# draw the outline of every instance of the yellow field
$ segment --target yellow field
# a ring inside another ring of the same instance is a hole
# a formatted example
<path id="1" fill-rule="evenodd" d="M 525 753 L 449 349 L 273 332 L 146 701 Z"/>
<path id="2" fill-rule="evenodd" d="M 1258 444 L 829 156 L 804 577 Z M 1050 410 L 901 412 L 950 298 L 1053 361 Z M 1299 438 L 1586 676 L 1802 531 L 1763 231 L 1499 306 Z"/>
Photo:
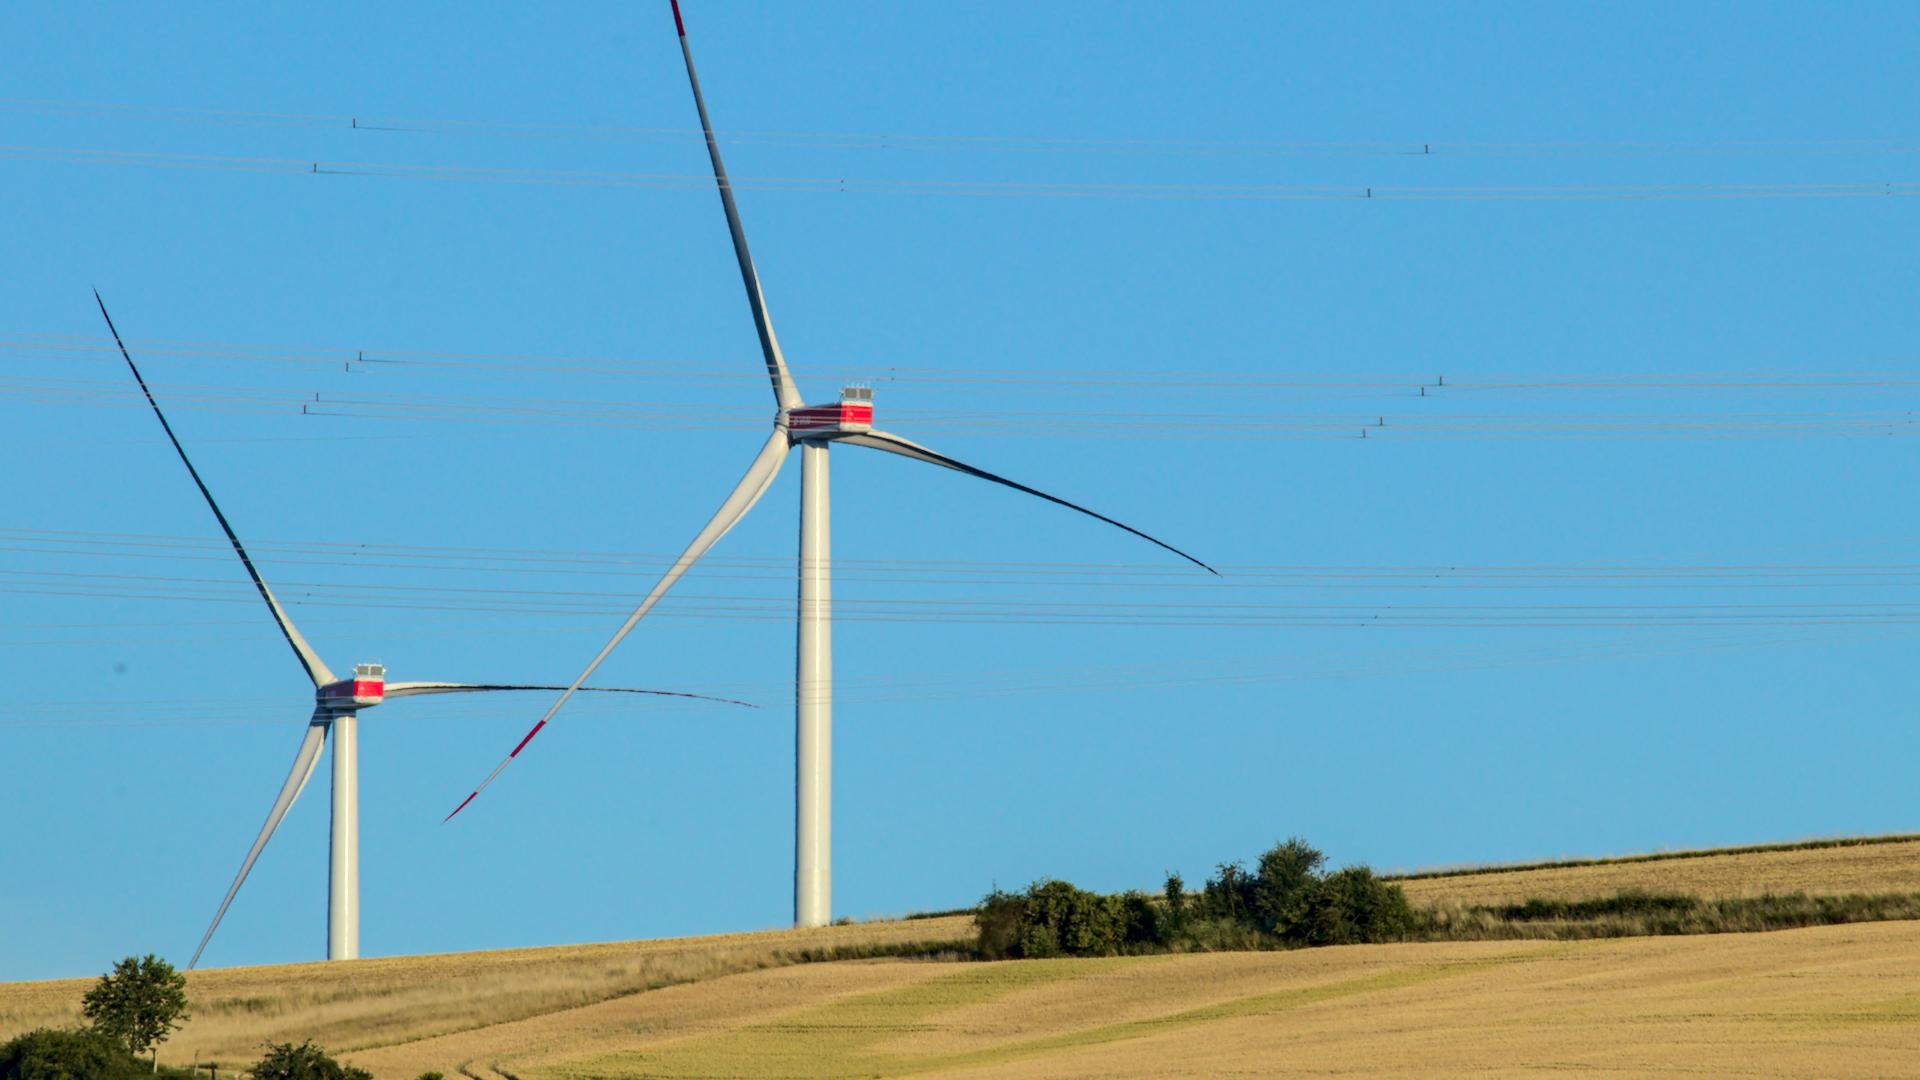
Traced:
<path id="1" fill-rule="evenodd" d="M 961 965 L 874 963 L 811 966 L 680 987 L 517 1026 L 461 1048 L 394 1047 L 353 1057 L 382 1076 L 405 1077 L 460 1057 L 477 1076 L 498 1076 L 491 1064 L 525 1080 L 633 1077 L 1072 1076 L 1503 1075 L 1547 1071 L 1832 1076 L 1920 1075 L 1920 924 L 1890 923 L 1761 934 L 1580 943 L 1524 942 L 1362 946 L 1297 951 Z"/>
<path id="2" fill-rule="evenodd" d="M 852 949 L 917 942 L 945 943 L 967 936 L 972 920 L 964 917 L 871 923 L 806 931 L 772 931 L 691 938 L 303 964 L 200 970 L 187 975 L 192 1018 L 164 1047 L 163 1060 L 241 1063 L 259 1058 L 261 1043 L 311 1039 L 334 1050 L 383 1046 L 540 1016 L 667 986 L 788 964 L 803 950 Z M 91 978 L 0 984 L 0 1039 L 37 1027 L 81 1024 L 79 1004 Z"/>
<path id="3" fill-rule="evenodd" d="M 960 916 L 797 931 L 196 972 L 189 978 L 195 1018 L 165 1046 L 162 1061 L 240 1064 L 257 1057 L 262 1042 L 313 1039 L 384 1079 L 411 1080 L 423 1071 L 532 1080 L 638 1077 L 910 1075 L 1011 1076 L 1511 1073 L 1549 1070 L 1775 1075 L 1920 1075 L 1920 922 L 1867 924 L 1761 934 L 1576 942 L 1498 941 L 1348 947 L 1297 951 L 979 964 L 893 959 L 796 964 L 805 954 L 946 943 L 970 936 L 971 918 Z M 1920 840 L 1878 844 L 1468 874 L 1407 881 L 1416 904 L 1501 903 L 1533 896 L 1573 898 L 1639 888 L 1721 895 L 1778 892 L 1920 891 Z M 0 984 L 0 1039 L 34 1026 L 75 1023 L 86 980 Z"/>
<path id="4" fill-rule="evenodd" d="M 1869 892 L 1920 892 L 1920 840 L 1904 839 L 1892 842 L 1866 842 L 1839 847 L 1795 848 L 1604 863 L 1594 865 L 1487 871 L 1441 877 L 1416 878 L 1399 882 L 1414 905 L 1518 903 L 1530 898 L 1569 899 L 1608 895 L 1627 889 L 1688 893 L 1710 898 L 1797 892 L 1828 895 Z"/>

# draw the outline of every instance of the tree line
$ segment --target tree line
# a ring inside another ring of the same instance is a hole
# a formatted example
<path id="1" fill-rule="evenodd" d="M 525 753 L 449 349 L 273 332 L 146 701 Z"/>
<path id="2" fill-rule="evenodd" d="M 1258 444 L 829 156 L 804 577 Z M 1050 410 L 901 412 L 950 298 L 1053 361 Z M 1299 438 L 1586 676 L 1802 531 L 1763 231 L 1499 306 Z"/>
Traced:
<path id="1" fill-rule="evenodd" d="M 975 910 L 979 954 L 989 959 L 1102 956 L 1149 952 L 1276 948 L 1402 941 L 1415 929 L 1415 917 L 1400 886 L 1381 880 L 1364 866 L 1326 872 L 1324 854 L 1297 837 L 1276 845 L 1260 856 L 1252 870 L 1239 863 L 1221 864 L 1197 893 L 1189 892 L 1179 874 L 1169 874 L 1160 896 L 1137 891 L 1105 895 L 1083 890 L 1063 881 L 1040 880 L 1018 893 L 993 890 Z"/>

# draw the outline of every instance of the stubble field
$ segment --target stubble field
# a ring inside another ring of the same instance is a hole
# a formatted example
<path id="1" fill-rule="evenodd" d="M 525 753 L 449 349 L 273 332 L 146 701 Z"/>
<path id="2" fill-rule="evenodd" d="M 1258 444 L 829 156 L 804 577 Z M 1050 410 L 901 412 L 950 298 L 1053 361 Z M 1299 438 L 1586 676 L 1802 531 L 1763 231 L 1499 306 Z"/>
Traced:
<path id="1" fill-rule="evenodd" d="M 904 1075 L 976 1076 L 1505 1074 L 1573 1070 L 1633 1074 L 1680 1070 L 1721 1075 L 1920 1075 L 1920 922 L 1886 922 L 1753 934 L 1584 941 L 1478 941 L 1084 960 L 941 963 L 942 948 L 970 936 L 971 918 L 952 916 L 800 931 L 194 972 L 189 985 L 196 1018 L 165 1047 L 163 1061 L 246 1063 L 264 1042 L 311 1038 L 380 1076 L 409 1080 L 430 1069 L 452 1076 L 535 1078 Z M 1920 891 L 1920 839 L 1419 877 L 1404 882 L 1416 905 L 1506 903 L 1531 897 L 1580 898 L 1634 888 L 1719 895 Z M 86 980 L 0 984 L 0 1038 L 42 1024 L 75 1023 Z"/>

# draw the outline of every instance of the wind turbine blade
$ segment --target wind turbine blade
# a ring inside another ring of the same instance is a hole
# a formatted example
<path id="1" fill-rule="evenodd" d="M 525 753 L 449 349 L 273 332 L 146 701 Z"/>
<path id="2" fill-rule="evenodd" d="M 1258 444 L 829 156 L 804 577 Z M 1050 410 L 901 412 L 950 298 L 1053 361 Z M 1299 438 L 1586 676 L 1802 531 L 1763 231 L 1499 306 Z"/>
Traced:
<path id="1" fill-rule="evenodd" d="M 186 453 L 123 343 L 99 294 L 95 289 L 96 302 L 124 358 L 166 434 L 212 512 L 294 652 L 316 687 L 335 681 L 335 677 L 297 630 L 264 581 L 244 547 Z"/>
<path id="2" fill-rule="evenodd" d="M 1146 533 L 1090 509 L 989 472 L 963 463 L 900 437 L 876 430 L 867 433 L 843 435 L 833 441 L 840 443 L 849 443 L 884 451 L 947 468 L 1029 494 L 1097 519 L 1148 541 L 1216 575 L 1218 571 L 1195 557 Z"/>
<path id="3" fill-rule="evenodd" d="M 744 476 L 716 513 L 582 672 L 561 694 L 536 724 L 495 768 L 444 820 L 451 820 L 494 780 L 582 685 L 674 583 L 751 509 L 776 477 L 789 449 L 788 434 L 784 427 L 776 427 L 772 435 L 757 455 Z"/>
<path id="4" fill-rule="evenodd" d="M 778 409 L 798 408 L 803 404 L 786 366 L 773 330 L 737 209 L 732 189 L 725 170 L 701 92 L 677 0 L 672 0 L 673 13 L 685 64 L 734 248 Z"/>
<path id="5" fill-rule="evenodd" d="M 194 968 L 241 886 L 270 838 L 288 811 L 304 789 L 316 766 L 331 726 L 332 715 L 321 709 L 316 709 L 304 736 L 298 754 L 265 822 L 187 966 L 189 970 Z"/>
<path id="6" fill-rule="evenodd" d="M 563 691 L 569 688 L 561 685 L 529 684 L 472 684 L 445 682 L 387 682 L 383 692 L 388 698 L 450 693 L 534 691 Z M 693 693 L 631 688 L 579 686 L 576 692 L 639 694 L 683 698 L 757 708 L 754 704 L 721 697 Z"/>

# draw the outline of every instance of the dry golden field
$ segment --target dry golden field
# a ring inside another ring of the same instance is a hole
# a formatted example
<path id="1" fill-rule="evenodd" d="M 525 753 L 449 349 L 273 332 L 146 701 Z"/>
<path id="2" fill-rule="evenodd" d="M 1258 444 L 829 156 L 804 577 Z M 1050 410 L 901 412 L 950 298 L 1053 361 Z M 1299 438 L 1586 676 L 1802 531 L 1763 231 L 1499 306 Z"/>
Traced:
<path id="1" fill-rule="evenodd" d="M 264 1042 L 312 1038 L 384 1079 L 412 1080 L 423 1071 L 532 1080 L 637 1077 L 912 1075 L 1079 1076 L 1510 1073 L 1566 1070 L 1764 1075 L 1920 1075 L 1920 922 L 1874 923 L 1755 934 L 1605 940 L 1457 942 L 1107 959 L 962 964 L 899 958 L 803 963 L 799 960 L 902 948 L 930 953 L 971 934 L 966 915 L 799 931 L 194 972 L 188 984 L 196 1018 L 165 1047 L 162 1061 L 246 1063 Z M 1920 840 L 1418 878 L 1405 883 L 1416 904 L 1501 903 L 1533 896 L 1574 898 L 1639 887 L 1711 896 L 1777 892 L 1920 891 Z M 0 984 L 0 1038 L 43 1024 L 75 1023 L 86 980 Z"/>
<path id="2" fill-rule="evenodd" d="M 491 1077 L 490 1063 L 523 1080 L 648 1077 L 820 1077 L 912 1075 L 985 1077 L 1354 1076 L 1511 1075 L 1546 1072 L 1798 1076 L 1920 1075 L 1920 924 L 1885 923 L 1772 933 L 1571 943 L 1523 942 L 1358 946 L 1296 951 L 951 965 L 882 962 L 794 968 L 669 989 L 595 1012 L 586 1038 L 563 1016 L 530 1023 L 470 1059 L 470 1073 Z M 398 1047 L 354 1057 L 380 1075 L 404 1077 L 451 1058 Z"/>
<path id="3" fill-rule="evenodd" d="M 1573 899 L 1607 895 L 1626 889 L 1686 893 L 1712 898 L 1798 892 L 1821 895 L 1887 892 L 1920 892 L 1920 839 L 1900 838 L 1885 843 L 1872 838 L 1838 847 L 1800 847 L 1786 845 L 1770 850 L 1748 850 L 1731 853 L 1678 853 L 1674 856 L 1579 865 L 1500 869 L 1433 877 L 1416 877 L 1399 882 L 1414 905 L 1518 903 L 1530 898 Z"/>
<path id="4" fill-rule="evenodd" d="M 192 1018 L 164 1047 L 163 1060 L 177 1064 L 192 1061 L 245 1062 L 258 1058 L 262 1043 L 311 1039 L 331 1049 L 363 1048 L 417 1040 L 551 1014 L 666 986 L 793 963 L 810 951 L 835 949 L 854 952 L 922 942 L 947 943 L 968 935 L 972 920 L 962 917 L 883 922 L 801 931 L 770 931 L 691 938 L 361 960 L 337 964 L 316 963 L 202 970 L 187 975 Z M 79 1002 L 91 978 L 0 984 L 0 1039 L 37 1027 L 80 1024 Z"/>

